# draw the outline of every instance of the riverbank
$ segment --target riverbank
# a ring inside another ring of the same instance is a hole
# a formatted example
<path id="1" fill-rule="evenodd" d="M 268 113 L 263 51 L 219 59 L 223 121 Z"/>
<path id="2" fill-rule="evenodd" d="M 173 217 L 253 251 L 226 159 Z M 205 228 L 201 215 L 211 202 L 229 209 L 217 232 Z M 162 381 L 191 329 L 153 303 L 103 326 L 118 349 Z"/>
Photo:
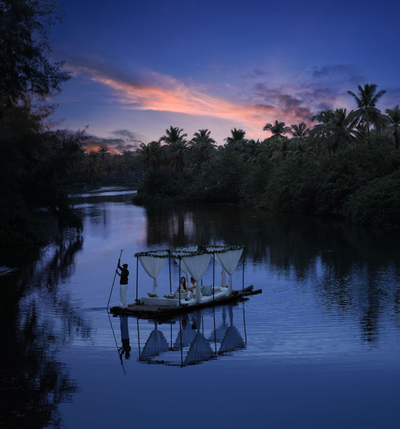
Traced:
<path id="1" fill-rule="evenodd" d="M 289 157 L 278 163 L 272 163 L 260 155 L 255 165 L 249 168 L 241 163 L 237 153 L 227 151 L 199 167 L 187 171 L 182 182 L 174 171 L 149 171 L 133 199 L 134 204 L 174 203 L 235 204 L 272 211 L 327 216 L 338 216 L 356 224 L 373 226 L 379 228 L 398 228 L 400 224 L 400 152 L 384 140 L 361 146 L 344 149 L 331 158 L 319 159 L 311 156 Z"/>

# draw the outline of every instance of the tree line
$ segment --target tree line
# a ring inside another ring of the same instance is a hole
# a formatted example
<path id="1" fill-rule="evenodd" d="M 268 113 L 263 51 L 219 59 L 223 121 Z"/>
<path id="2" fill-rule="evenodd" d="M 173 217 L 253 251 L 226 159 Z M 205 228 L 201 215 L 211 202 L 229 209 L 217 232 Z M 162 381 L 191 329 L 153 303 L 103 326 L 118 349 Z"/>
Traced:
<path id="1" fill-rule="evenodd" d="M 322 111 L 313 117 L 314 126 L 308 127 L 304 122 L 287 126 L 282 120 L 266 124 L 262 130 L 271 132 L 271 136 L 263 140 L 246 139 L 245 130 L 233 128 L 222 146 L 218 146 L 207 129 L 198 130 L 190 141 L 182 129 L 171 126 L 159 140 L 141 145 L 137 152 L 146 174 L 134 202 L 139 203 L 163 201 L 174 201 L 208 203 L 238 203 L 271 210 L 341 216 L 358 224 L 372 224 L 380 227 L 399 225 L 400 193 L 400 150 L 400 112 L 399 105 L 382 113 L 375 105 L 387 91 L 382 90 L 378 92 L 376 84 L 366 84 L 358 87 L 358 92 L 347 91 L 357 107 L 348 113 L 344 108 Z"/>

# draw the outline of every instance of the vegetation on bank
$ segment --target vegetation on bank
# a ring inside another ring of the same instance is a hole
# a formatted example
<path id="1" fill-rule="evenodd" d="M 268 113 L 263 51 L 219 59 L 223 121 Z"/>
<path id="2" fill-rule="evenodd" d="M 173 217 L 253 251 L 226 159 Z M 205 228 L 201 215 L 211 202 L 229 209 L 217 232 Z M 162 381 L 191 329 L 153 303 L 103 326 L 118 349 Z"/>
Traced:
<path id="1" fill-rule="evenodd" d="M 146 173 L 134 202 L 140 204 L 164 201 L 210 203 L 234 203 L 277 211 L 340 216 L 359 224 L 368 224 L 380 227 L 400 226 L 398 184 L 400 162 L 400 112 L 398 106 L 383 113 L 375 105 L 386 91 L 377 91 L 377 85 L 358 86 L 358 93 L 347 92 L 356 102 L 358 108 L 347 114 L 346 109 L 326 110 L 311 118 L 317 123 L 309 129 L 304 122 L 288 127 L 283 121 L 265 125 L 264 130 L 272 132 L 272 136 L 261 141 L 246 139 L 244 130 L 234 128 L 223 146 L 217 146 L 208 130 L 199 130 L 189 142 L 181 129 L 171 126 L 161 138 L 148 144 L 142 144 L 138 154 Z"/>

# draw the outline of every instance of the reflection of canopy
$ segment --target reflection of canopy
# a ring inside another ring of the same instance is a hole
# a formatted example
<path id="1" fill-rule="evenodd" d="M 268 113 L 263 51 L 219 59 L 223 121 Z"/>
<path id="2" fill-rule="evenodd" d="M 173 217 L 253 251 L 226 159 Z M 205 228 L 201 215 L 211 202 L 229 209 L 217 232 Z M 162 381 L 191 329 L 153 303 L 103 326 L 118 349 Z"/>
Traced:
<path id="1" fill-rule="evenodd" d="M 186 347 L 190 345 L 193 341 L 196 336 L 197 331 L 194 328 L 193 330 L 191 325 L 188 321 L 188 324 L 180 330 L 174 344 L 174 347 L 177 348 Z"/>
<path id="2" fill-rule="evenodd" d="M 146 343 L 140 356 L 140 360 L 146 360 L 150 358 L 154 357 L 161 353 L 165 352 L 169 349 L 167 341 L 164 336 L 162 332 L 157 330 L 157 324 L 155 324 L 155 329 L 151 333 Z"/>
<path id="3" fill-rule="evenodd" d="M 185 360 L 185 365 L 205 360 L 211 358 L 214 354 L 209 343 L 199 331 L 191 345 L 187 356 Z"/>
<path id="4" fill-rule="evenodd" d="M 212 341 L 216 342 L 221 343 L 219 354 L 230 351 L 236 350 L 240 348 L 244 348 L 245 346 L 244 342 L 237 328 L 233 324 L 233 310 L 232 305 L 228 307 L 230 326 L 227 325 L 226 320 L 226 306 L 222 306 L 222 323 L 219 328 L 215 330 L 215 334 L 212 332 L 208 338 L 208 341 Z"/>
<path id="5" fill-rule="evenodd" d="M 237 328 L 233 326 L 232 326 L 227 329 L 227 330 L 219 351 L 219 354 L 230 351 L 236 350 L 240 348 L 244 348 L 245 346 L 244 342 Z"/>

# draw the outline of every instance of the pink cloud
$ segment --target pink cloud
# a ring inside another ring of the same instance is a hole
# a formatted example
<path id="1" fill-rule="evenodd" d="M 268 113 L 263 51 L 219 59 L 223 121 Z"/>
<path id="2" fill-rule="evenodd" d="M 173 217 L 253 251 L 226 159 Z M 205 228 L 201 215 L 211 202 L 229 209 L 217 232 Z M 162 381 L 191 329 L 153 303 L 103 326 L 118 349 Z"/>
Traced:
<path id="1" fill-rule="evenodd" d="M 143 80 L 131 80 L 112 72 L 92 67 L 78 67 L 74 69 L 78 73 L 88 73 L 93 81 L 101 83 L 112 90 L 118 103 L 124 105 L 126 109 L 173 112 L 196 116 L 206 116 L 231 121 L 232 127 L 243 128 L 249 138 L 265 138 L 268 134 L 262 131 L 263 126 L 269 122 L 273 122 L 277 119 L 291 124 L 303 121 L 305 116 L 310 116 L 309 110 L 301 106 L 299 102 L 293 104 L 290 109 L 278 107 L 281 100 L 276 95 L 270 98 L 273 104 L 248 101 L 236 100 L 234 101 L 207 93 L 205 88 L 186 85 L 171 77 L 152 72 L 148 74 L 151 80 L 149 83 Z"/>

